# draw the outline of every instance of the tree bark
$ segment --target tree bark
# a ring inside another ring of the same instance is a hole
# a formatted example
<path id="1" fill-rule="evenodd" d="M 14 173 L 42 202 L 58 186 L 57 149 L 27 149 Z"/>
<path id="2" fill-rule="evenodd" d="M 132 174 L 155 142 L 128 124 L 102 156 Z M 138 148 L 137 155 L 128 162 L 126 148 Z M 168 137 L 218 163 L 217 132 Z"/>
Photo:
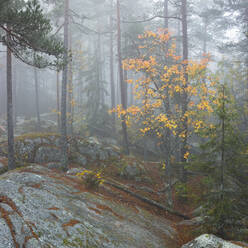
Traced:
<path id="1" fill-rule="evenodd" d="M 168 17 L 168 0 L 164 0 L 164 17 Z M 169 18 L 164 18 L 164 28 L 167 29 L 168 29 L 169 25 Z"/>
<path id="2" fill-rule="evenodd" d="M 223 100 L 222 107 L 222 125 L 221 123 L 222 129 L 221 148 L 221 175 L 220 184 L 221 200 L 223 200 L 224 181 L 224 174 L 225 156 L 225 87 L 223 84 L 223 88 L 222 91 L 223 97 L 222 102 Z"/>
<path id="3" fill-rule="evenodd" d="M 173 205 L 172 194 L 172 188 L 171 175 L 172 177 L 171 158 L 171 131 L 168 127 L 166 131 L 165 144 L 167 154 L 165 154 L 166 161 L 166 171 L 165 169 L 167 180 L 168 178 L 168 202 L 169 206 L 172 206 Z M 167 115 L 170 120 L 171 112 L 170 101 L 170 97 L 168 89 L 166 89 L 165 109 Z M 168 17 L 168 0 L 164 0 L 164 17 Z M 168 32 L 169 26 L 169 20 L 168 18 L 164 18 L 164 27 L 166 31 L 164 32 Z M 166 45 L 166 49 L 167 51 L 169 47 L 167 43 Z"/>
<path id="4" fill-rule="evenodd" d="M 73 133 L 73 97 L 73 75 L 72 66 L 72 62 L 70 59 L 70 61 L 68 64 L 68 84 L 69 88 L 68 95 L 68 112 L 69 116 L 68 127 L 68 132 L 71 136 Z M 70 53 L 71 55 L 72 49 L 72 36 L 71 27 L 70 23 L 68 23 L 69 27 L 68 45 Z"/>
<path id="5" fill-rule="evenodd" d="M 182 144 L 181 151 L 181 162 L 186 162 L 186 160 L 184 156 L 187 152 L 188 150 L 187 144 L 188 136 L 188 119 L 185 115 L 188 109 L 188 96 L 186 91 L 188 84 L 188 75 L 187 71 L 188 55 L 188 41 L 187 12 L 187 0 L 182 0 L 181 5 L 182 19 L 182 23 L 183 43 L 183 53 L 184 69 L 183 67 L 184 73 L 184 77 L 185 81 L 183 85 L 182 102 L 182 106 L 183 126 L 183 131 L 185 135 L 185 137 Z M 185 181 L 186 179 L 186 174 L 183 168 L 183 174 L 182 176 Z"/>
<path id="6" fill-rule="evenodd" d="M 56 74 L 56 93 L 57 109 L 57 120 L 58 132 L 60 129 L 60 94 L 59 90 L 60 92 L 59 88 L 60 90 L 59 75 L 59 71 L 57 71 Z"/>
<path id="7" fill-rule="evenodd" d="M 14 60 L 13 67 L 13 122 L 14 128 L 16 127 L 17 119 L 17 69 L 16 60 Z"/>
<path id="8" fill-rule="evenodd" d="M 8 139 L 8 169 L 10 170 L 15 168 L 16 167 L 15 162 L 14 141 L 14 134 L 13 115 L 13 110 L 12 91 L 12 56 L 10 48 L 7 46 L 7 93 L 7 119 Z M 8 44 L 10 42 L 10 38 L 8 32 L 7 34 L 7 40 Z"/>
<path id="9" fill-rule="evenodd" d="M 66 171 L 68 168 L 67 137 L 67 96 L 68 66 L 68 36 L 69 16 L 69 0 L 65 0 L 64 27 L 64 46 L 65 50 L 64 55 L 64 62 L 62 80 L 62 84 L 61 105 L 61 162 L 64 170 Z"/>
<path id="10" fill-rule="evenodd" d="M 120 16 L 120 4 L 119 0 L 117 0 L 117 29 L 118 33 L 117 37 L 118 53 L 118 58 L 119 72 L 120 82 L 121 98 L 121 102 L 123 109 L 127 109 L 127 95 L 124 93 L 126 92 L 125 89 L 126 89 L 124 79 L 122 62 L 121 43 L 121 35 Z M 128 136 L 127 132 L 126 117 L 125 115 L 122 115 L 122 119 L 121 121 L 122 125 L 123 139 L 124 152 L 128 155 L 129 153 Z"/>
<path id="11" fill-rule="evenodd" d="M 35 85 L 35 100 L 36 108 L 37 124 L 37 131 L 40 131 L 41 129 L 41 124 L 40 113 L 39 98 L 39 91 L 38 76 L 37 68 L 34 68 Z"/>
<path id="12" fill-rule="evenodd" d="M 116 107 L 115 96 L 115 91 L 114 74 L 114 60 L 113 35 L 113 10 L 112 12 L 113 4 L 113 0 L 111 0 L 111 6 L 110 23 L 110 76 L 111 94 L 111 109 L 113 109 Z M 112 113 L 112 124 L 114 132 L 116 131 L 115 126 L 115 113 Z"/>

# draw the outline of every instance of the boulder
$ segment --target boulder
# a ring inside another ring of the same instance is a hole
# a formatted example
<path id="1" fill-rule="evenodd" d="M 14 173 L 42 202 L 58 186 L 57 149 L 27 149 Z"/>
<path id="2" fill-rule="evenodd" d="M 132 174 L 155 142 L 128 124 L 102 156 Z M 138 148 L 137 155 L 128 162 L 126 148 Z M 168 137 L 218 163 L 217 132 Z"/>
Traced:
<path id="1" fill-rule="evenodd" d="M 77 152 L 73 154 L 72 158 L 73 162 L 74 162 L 82 166 L 85 166 L 87 163 L 88 162 L 86 157 L 81 154 Z"/>
<path id="2" fill-rule="evenodd" d="M 121 172 L 121 176 L 129 179 L 134 179 L 141 176 L 144 172 L 144 167 L 140 164 L 136 162 L 133 162 L 129 164 L 124 166 L 124 167 Z"/>
<path id="3" fill-rule="evenodd" d="M 240 248 L 243 247 L 224 240 L 214 235 L 209 234 L 205 234 L 203 235 L 202 235 L 190 242 L 182 246 L 181 248 Z"/>
<path id="4" fill-rule="evenodd" d="M 55 178 L 53 171 L 46 167 L 37 165 L 31 166 L 8 172 L 0 176 L 0 210 L 2 214 L 0 216 L 0 248 L 10 248 L 17 247 L 36 248 L 53 247 L 66 248 L 70 247 L 129 248 L 151 247 L 158 248 L 164 247 L 169 248 L 173 248 L 177 247 L 177 235 L 172 222 L 154 213 L 141 208 L 137 209 L 133 207 L 114 200 L 99 193 L 89 192 L 85 191 L 79 180 L 58 172 Z"/>
<path id="5" fill-rule="evenodd" d="M 61 163 L 57 162 L 49 162 L 51 163 L 47 163 L 47 167 L 50 169 L 63 169 L 63 165 Z"/>
<path id="6" fill-rule="evenodd" d="M 50 145 L 41 145 L 36 151 L 34 161 L 36 163 L 43 163 L 56 162 L 60 162 L 61 158 L 61 153 L 60 149 L 55 146 Z"/>

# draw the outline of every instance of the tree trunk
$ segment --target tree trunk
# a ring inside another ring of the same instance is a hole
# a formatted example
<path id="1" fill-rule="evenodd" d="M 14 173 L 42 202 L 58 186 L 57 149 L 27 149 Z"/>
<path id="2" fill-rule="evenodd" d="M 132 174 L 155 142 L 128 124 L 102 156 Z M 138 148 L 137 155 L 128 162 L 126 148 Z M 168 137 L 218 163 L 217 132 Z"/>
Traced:
<path id="1" fill-rule="evenodd" d="M 13 116 L 13 111 L 12 92 L 12 58 L 11 51 L 8 46 L 7 49 L 7 96 L 7 119 L 8 139 L 8 169 L 10 170 L 15 168 L 16 167 L 15 162 L 14 141 L 14 135 Z M 8 32 L 7 35 L 7 41 L 10 42 L 10 38 Z"/>
<path id="2" fill-rule="evenodd" d="M 207 52 L 207 33 L 208 21 L 208 17 L 205 17 L 204 20 L 204 33 L 203 48 L 203 53 L 206 54 Z"/>
<path id="3" fill-rule="evenodd" d="M 41 125 L 40 114 L 39 99 L 39 91 L 38 76 L 37 68 L 34 68 L 35 85 L 35 100 L 36 108 L 37 124 L 37 131 L 41 131 Z"/>
<path id="4" fill-rule="evenodd" d="M 223 100 L 222 107 L 222 114 L 223 112 L 222 121 L 222 130 L 221 147 L 221 175 L 220 184 L 221 200 L 223 200 L 224 181 L 224 174 L 225 156 L 225 113 L 225 87 L 223 84 L 223 93 L 222 91 L 223 97 L 222 102 Z"/>
<path id="5" fill-rule="evenodd" d="M 117 19 L 118 33 L 117 37 L 118 53 L 119 74 L 120 78 L 120 82 L 121 98 L 121 102 L 123 109 L 127 109 L 127 97 L 125 89 L 126 89 L 125 85 L 123 73 L 122 59 L 121 48 L 121 35 L 120 16 L 120 4 L 119 0 L 117 0 Z M 126 116 L 124 115 L 122 115 L 122 123 L 123 141 L 124 151 L 128 156 L 129 152 L 128 137 L 127 133 Z"/>
<path id="6" fill-rule="evenodd" d="M 61 162 L 64 170 L 66 171 L 68 168 L 68 163 L 67 142 L 67 91 L 68 71 L 68 36 L 69 16 L 69 0 L 65 0 L 64 27 L 64 46 L 65 50 L 64 55 L 64 62 L 62 80 L 62 84 L 61 105 Z"/>
<path id="7" fill-rule="evenodd" d="M 14 128 L 16 127 L 17 119 L 17 66 L 15 61 L 14 59 L 13 74 L 13 122 Z"/>
<path id="8" fill-rule="evenodd" d="M 116 107 L 115 96 L 115 91 L 114 74 L 114 59 L 113 42 L 113 14 L 112 10 L 113 6 L 113 0 L 111 0 L 111 6 L 110 23 L 110 76 L 111 94 L 111 109 L 113 109 Z M 115 132 L 115 113 L 112 113 L 112 124 L 114 132 Z"/>
<path id="9" fill-rule="evenodd" d="M 166 176 L 168 180 L 168 203 L 171 207 L 173 205 L 172 194 L 172 182 L 171 178 L 172 174 L 171 167 L 171 143 L 171 130 L 168 128 L 167 127 L 166 134 L 165 142 L 166 150 L 167 154 L 165 155 L 166 159 Z M 170 97 L 168 89 L 166 90 L 165 109 L 166 113 L 169 119 L 170 119 L 171 114 L 170 103 Z M 168 0 L 164 0 L 164 17 L 168 17 Z M 168 32 L 169 26 L 169 20 L 168 18 L 164 18 L 164 27 L 166 30 L 166 32 Z M 166 46 L 166 50 L 168 50 L 168 43 Z"/>
<path id="10" fill-rule="evenodd" d="M 164 17 L 168 17 L 168 0 L 164 0 Z M 168 18 L 164 18 L 164 28 L 168 30 L 169 24 L 169 19 Z"/>
<path id="11" fill-rule="evenodd" d="M 60 95 L 59 90 L 60 92 L 59 88 L 60 90 L 59 75 L 59 71 L 57 71 L 56 74 L 56 93 L 57 97 L 56 95 L 57 107 L 57 120 L 58 132 L 60 129 Z"/>
<path id="12" fill-rule="evenodd" d="M 183 92 L 181 98 L 182 109 L 183 125 L 183 131 L 185 135 L 185 137 L 183 140 L 181 148 L 181 162 L 183 163 L 187 162 L 186 161 L 185 155 L 188 151 L 187 143 L 188 139 L 188 119 L 186 115 L 186 114 L 188 110 L 188 97 L 187 93 L 188 81 L 187 64 L 188 60 L 188 45 L 187 16 L 187 0 L 182 0 L 181 8 L 182 16 L 182 20 L 183 46 L 183 58 L 184 64 L 183 68 L 184 72 L 184 77 L 185 81 L 183 85 L 182 84 Z M 182 173 L 182 179 L 184 182 L 187 181 L 187 175 L 183 164 Z"/>
<path id="13" fill-rule="evenodd" d="M 185 115 L 188 109 L 188 98 L 187 94 L 186 89 L 188 85 L 188 75 L 187 71 L 188 53 L 188 40 L 187 21 L 187 0 L 182 0 L 182 4 L 181 8 L 182 14 L 182 23 L 183 43 L 183 53 L 184 69 L 183 67 L 184 72 L 184 76 L 185 82 L 183 85 L 182 102 L 182 106 L 183 126 L 183 131 L 185 134 L 185 138 L 184 138 L 181 150 L 181 162 L 186 162 L 186 160 L 184 157 L 188 149 L 187 149 L 188 129 L 188 119 Z"/>
<path id="14" fill-rule="evenodd" d="M 68 65 L 68 84 L 69 88 L 68 93 L 68 111 L 69 115 L 68 128 L 68 132 L 71 136 L 73 133 L 73 75 L 72 66 L 72 62 L 71 59 Z M 71 26 L 69 22 L 69 29 L 68 44 L 70 53 L 71 55 L 72 49 L 72 37 Z"/>

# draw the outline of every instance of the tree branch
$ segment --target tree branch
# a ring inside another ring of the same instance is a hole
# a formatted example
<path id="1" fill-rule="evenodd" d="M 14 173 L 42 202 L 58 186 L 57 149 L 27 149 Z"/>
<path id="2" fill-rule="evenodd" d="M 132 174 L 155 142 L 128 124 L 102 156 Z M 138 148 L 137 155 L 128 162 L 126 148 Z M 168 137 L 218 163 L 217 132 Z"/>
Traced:
<path id="1" fill-rule="evenodd" d="M 183 20 L 179 17 L 174 16 L 168 17 L 163 16 L 159 15 L 155 15 L 157 16 L 154 16 L 150 18 L 142 20 L 130 21 L 128 21 L 122 20 L 122 23 L 139 23 L 148 22 L 153 20 L 157 18 L 168 19 L 174 19 L 182 21 L 180 20 Z"/>

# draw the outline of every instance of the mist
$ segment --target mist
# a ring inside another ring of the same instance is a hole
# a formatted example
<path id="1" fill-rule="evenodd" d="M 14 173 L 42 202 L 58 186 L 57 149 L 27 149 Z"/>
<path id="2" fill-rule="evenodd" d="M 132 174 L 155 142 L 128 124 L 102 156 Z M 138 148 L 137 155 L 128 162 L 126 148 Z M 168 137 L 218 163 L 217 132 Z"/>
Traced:
<path id="1" fill-rule="evenodd" d="M 115 233 L 106 219 L 101 229 L 109 228 L 111 234 L 103 232 L 111 245 L 107 245 L 102 241 L 74 241 L 67 231 L 69 241 L 54 239 L 53 247 L 91 247 L 147 247 L 148 242 L 155 247 L 199 247 L 191 244 L 206 245 L 213 239 L 216 245 L 231 241 L 238 241 L 236 246 L 230 243 L 231 247 L 240 247 L 248 241 L 247 199 L 248 161 L 248 68 L 248 0 L 57 0 L 0 0 L 0 174 L 31 172 L 47 176 L 45 183 L 52 174 L 63 179 L 62 185 L 77 188 L 81 194 L 99 194 L 101 198 L 107 197 L 117 204 L 124 204 L 137 210 L 136 216 L 143 217 L 143 211 L 148 211 L 152 218 L 169 221 L 174 235 L 163 234 L 163 224 L 159 222 L 159 235 L 155 233 L 154 221 L 143 218 L 151 224 L 151 229 L 143 225 L 142 234 L 133 235 L 123 229 L 121 234 L 131 238 L 127 243 Z M 105 202 L 101 210 L 97 202 L 93 210 L 107 218 L 106 209 L 118 217 L 124 215 L 118 206 L 114 211 L 111 204 Z M 8 235 L 13 247 L 26 247 L 25 243 L 20 243 L 13 234 Z M 128 210 L 120 223 L 126 218 L 130 229 L 130 216 Z M 83 216 L 79 215 L 76 223 L 84 223 Z M 44 244 L 48 245 L 48 237 L 42 233 Z M 75 209 L 70 205 L 71 215 L 75 217 Z M 141 246 L 143 234 L 147 243 Z M 144 232 L 153 233 L 150 239 Z M 94 229 L 92 236 L 100 234 Z M 51 228 L 48 232 L 57 237 Z M 27 206 L 23 199 L 22 207 Z M 0 199 L 0 213 L 2 208 Z"/>

